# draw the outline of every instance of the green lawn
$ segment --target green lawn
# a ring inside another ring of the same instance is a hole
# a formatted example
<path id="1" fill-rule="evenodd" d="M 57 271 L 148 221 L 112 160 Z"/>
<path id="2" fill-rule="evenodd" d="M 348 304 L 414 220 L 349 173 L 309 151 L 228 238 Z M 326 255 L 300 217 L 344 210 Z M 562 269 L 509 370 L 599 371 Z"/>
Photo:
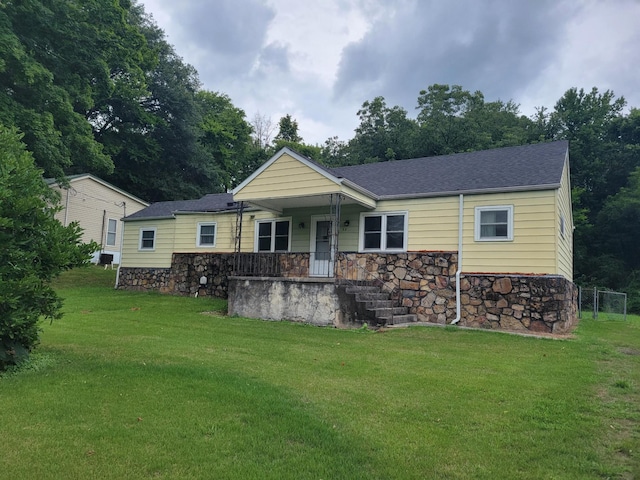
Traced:
<path id="1" fill-rule="evenodd" d="M 112 290 L 115 271 L 92 268 L 65 273 L 56 286 L 65 300 L 65 318 L 43 326 L 42 342 L 28 366 L 0 377 L 0 468 L 5 479 L 190 479 L 569 479 L 640 478 L 640 317 L 629 316 L 627 321 L 582 320 L 574 340 L 551 340 L 461 329 L 416 327 L 379 332 L 322 328 L 297 324 L 225 317 L 224 302 L 201 298 L 186 298 Z"/>

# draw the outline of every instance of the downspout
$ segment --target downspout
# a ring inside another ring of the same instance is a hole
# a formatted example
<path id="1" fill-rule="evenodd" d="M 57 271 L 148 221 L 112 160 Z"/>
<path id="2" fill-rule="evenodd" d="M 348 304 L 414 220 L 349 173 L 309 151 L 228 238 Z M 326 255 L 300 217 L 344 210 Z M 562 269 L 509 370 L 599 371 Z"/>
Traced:
<path id="1" fill-rule="evenodd" d="M 453 325 L 457 324 L 461 319 L 461 310 L 460 287 L 460 277 L 462 269 L 463 238 L 463 222 L 464 200 L 464 194 L 459 194 L 459 217 L 458 240 L 458 267 L 455 274 L 456 284 L 456 318 L 450 323 Z"/>
<path id="2" fill-rule="evenodd" d="M 121 231 L 120 252 L 120 256 L 117 270 L 116 274 L 116 278 L 115 282 L 114 289 L 117 289 L 119 285 L 119 281 L 120 271 L 122 263 L 123 253 L 123 249 L 124 233 L 126 222 L 121 220 L 122 226 Z M 123 212 L 123 220 L 126 216 L 126 202 L 124 201 L 122 202 Z"/>
<path id="3" fill-rule="evenodd" d="M 70 187 L 66 189 L 65 212 L 64 215 L 64 225 L 65 227 L 68 226 L 68 217 L 69 197 L 69 191 L 71 187 Z"/>

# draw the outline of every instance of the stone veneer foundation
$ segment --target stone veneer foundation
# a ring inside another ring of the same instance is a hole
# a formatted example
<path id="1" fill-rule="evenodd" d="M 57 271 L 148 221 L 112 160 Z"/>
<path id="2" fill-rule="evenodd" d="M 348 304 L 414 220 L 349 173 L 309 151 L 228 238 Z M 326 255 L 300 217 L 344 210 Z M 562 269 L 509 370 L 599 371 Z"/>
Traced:
<path id="1" fill-rule="evenodd" d="M 573 283 L 560 276 L 462 273 L 460 291 L 461 315 L 458 325 L 471 327 L 537 333 L 567 333 L 577 324 L 577 289 Z M 336 265 L 336 279 L 377 280 L 404 306 L 417 316 L 419 321 L 441 324 L 450 324 L 456 319 L 456 288 L 457 252 L 412 252 L 399 254 L 355 253 L 341 253 Z M 201 254 L 177 253 L 173 255 L 171 269 L 121 268 L 119 288 L 142 290 L 152 290 L 183 295 L 209 295 L 226 299 L 229 289 L 229 279 L 233 270 L 233 254 Z M 293 254 L 277 254 L 283 277 L 305 277 L 308 270 L 308 254 Z M 198 282 L 203 275 L 207 277 L 207 283 L 203 288 Z"/>

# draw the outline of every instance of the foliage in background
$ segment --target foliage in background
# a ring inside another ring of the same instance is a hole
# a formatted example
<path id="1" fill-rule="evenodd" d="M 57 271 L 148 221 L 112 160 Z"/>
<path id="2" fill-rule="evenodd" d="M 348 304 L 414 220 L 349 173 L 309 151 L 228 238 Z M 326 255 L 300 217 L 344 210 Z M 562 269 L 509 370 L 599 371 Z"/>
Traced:
<path id="1" fill-rule="evenodd" d="M 42 171 L 34 166 L 32 156 L 26 149 L 15 129 L 0 126 L 0 337 L 0 370 L 25 359 L 38 340 L 38 323 L 41 317 L 53 319 L 61 317 L 61 301 L 50 285 L 51 280 L 64 270 L 85 263 L 97 248 L 96 244 L 80 244 L 81 229 L 73 223 L 66 227 L 54 218 L 58 200 L 55 192 L 46 185 L 42 177 Z"/>
<path id="2" fill-rule="evenodd" d="M 306 144 L 298 131 L 298 123 L 289 113 L 279 120 L 277 136 L 271 137 L 276 127 L 267 116 L 257 114 L 251 125 L 224 93 L 202 90 L 196 69 L 185 63 L 140 3 L 133 0 L 31 0 L 20 2 L 0 2 L 0 122 L 20 129 L 24 142 L 45 175 L 60 179 L 72 173 L 93 173 L 148 201 L 200 198 L 203 194 L 228 191 L 239 184 L 277 150 L 286 146 L 330 167 L 471 151 L 560 139 L 569 139 L 574 206 L 575 279 L 582 284 L 596 284 L 638 295 L 639 270 L 619 242 L 636 234 L 629 207 L 624 207 L 626 219 L 614 212 L 615 230 L 604 220 L 611 209 L 629 201 L 630 175 L 640 164 L 640 112 L 636 107 L 626 111 L 626 101 L 610 91 L 568 89 L 551 110 L 542 105 L 531 118 L 521 115 L 515 101 L 487 100 L 481 91 L 469 91 L 458 85 L 433 84 L 418 92 L 413 116 L 403 106 L 388 106 L 383 96 L 365 101 L 357 112 L 360 121 L 352 139 L 328 138 L 323 145 Z"/>

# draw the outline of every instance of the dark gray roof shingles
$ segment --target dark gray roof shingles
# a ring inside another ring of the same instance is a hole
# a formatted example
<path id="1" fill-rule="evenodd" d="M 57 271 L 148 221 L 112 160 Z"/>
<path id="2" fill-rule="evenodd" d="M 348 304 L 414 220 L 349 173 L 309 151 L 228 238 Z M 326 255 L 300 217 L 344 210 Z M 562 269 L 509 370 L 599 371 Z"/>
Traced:
<path id="1" fill-rule="evenodd" d="M 568 141 L 551 142 L 465 153 L 376 163 L 327 169 L 336 176 L 344 178 L 379 196 L 432 195 L 452 192 L 491 191 L 559 185 L 561 180 L 565 157 L 568 147 Z"/>
<path id="2" fill-rule="evenodd" d="M 144 209 L 126 217 L 127 220 L 134 219 L 171 217 L 175 212 L 218 212 L 235 210 L 236 206 L 230 193 L 223 193 L 219 194 L 209 194 L 197 200 L 187 200 L 175 201 L 157 202 Z"/>
<path id="3" fill-rule="evenodd" d="M 424 196 L 462 192 L 502 191 L 531 188 L 559 186 L 568 147 L 568 141 L 550 142 L 457 154 L 376 163 L 334 168 L 329 168 L 310 160 L 319 168 L 337 177 L 346 179 L 380 197 L 409 196 Z M 236 210 L 231 193 L 206 195 L 198 200 L 159 202 L 131 215 L 127 219 L 136 219 L 170 217 L 176 212 L 218 212 Z"/>

